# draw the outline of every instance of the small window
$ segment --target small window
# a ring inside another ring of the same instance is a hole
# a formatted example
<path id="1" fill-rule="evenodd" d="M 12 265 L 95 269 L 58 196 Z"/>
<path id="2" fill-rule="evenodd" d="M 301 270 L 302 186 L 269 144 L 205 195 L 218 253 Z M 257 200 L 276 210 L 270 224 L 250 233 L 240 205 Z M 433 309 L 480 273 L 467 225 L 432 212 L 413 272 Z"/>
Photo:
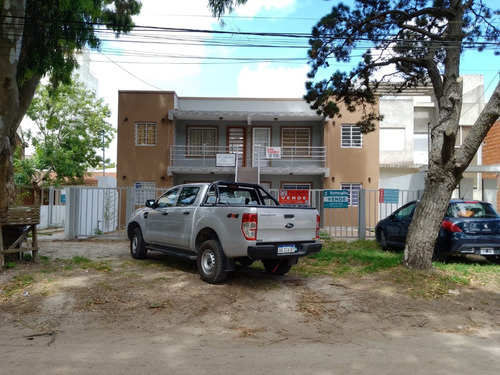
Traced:
<path id="1" fill-rule="evenodd" d="M 157 127 L 156 123 L 136 123 L 135 142 L 135 146 L 155 146 L 157 142 Z"/>
<path id="2" fill-rule="evenodd" d="M 341 125 L 341 148 L 362 148 L 362 143 L 363 139 L 360 127 L 355 125 Z"/>
<path id="3" fill-rule="evenodd" d="M 349 191 L 348 202 L 349 206 L 357 207 L 359 204 L 359 191 L 362 187 L 362 183 L 342 183 L 341 186 L 341 190 L 347 190 Z"/>

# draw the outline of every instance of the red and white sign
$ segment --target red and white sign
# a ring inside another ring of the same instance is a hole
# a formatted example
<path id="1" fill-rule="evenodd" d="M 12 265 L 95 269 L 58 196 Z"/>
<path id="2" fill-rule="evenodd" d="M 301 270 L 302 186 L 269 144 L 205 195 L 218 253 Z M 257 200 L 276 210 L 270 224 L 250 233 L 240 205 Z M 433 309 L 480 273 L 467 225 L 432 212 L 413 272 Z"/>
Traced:
<path id="1" fill-rule="evenodd" d="M 298 205 L 302 206 L 309 205 L 309 190 L 303 189 L 305 190 L 299 189 L 289 190 L 281 189 L 279 192 L 279 203 L 285 205 Z"/>
<path id="2" fill-rule="evenodd" d="M 281 157 L 281 147 L 266 147 L 266 159 L 280 159 Z"/>

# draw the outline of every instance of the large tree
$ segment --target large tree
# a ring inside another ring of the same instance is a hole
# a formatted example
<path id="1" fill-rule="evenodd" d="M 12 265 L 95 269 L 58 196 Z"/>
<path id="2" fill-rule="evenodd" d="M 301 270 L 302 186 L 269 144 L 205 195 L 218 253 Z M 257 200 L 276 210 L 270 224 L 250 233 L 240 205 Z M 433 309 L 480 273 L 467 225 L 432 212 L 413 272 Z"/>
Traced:
<path id="1" fill-rule="evenodd" d="M 35 123 L 36 131 L 30 132 L 25 142 L 31 142 L 35 151 L 31 159 L 15 160 L 16 170 L 16 182 L 19 176 L 25 176 L 30 178 L 30 182 L 51 184 L 72 183 L 82 183 L 83 179 L 89 168 L 95 168 L 102 162 L 102 158 L 99 154 L 100 148 L 108 146 L 113 138 L 114 129 L 107 121 L 111 113 L 109 107 L 103 103 L 103 99 L 96 98 L 91 90 L 76 78 L 67 83 L 61 83 L 55 89 L 50 85 L 39 85 L 27 113 L 28 117 Z"/>
<path id="2" fill-rule="evenodd" d="M 483 0 L 355 0 L 353 7 L 340 3 L 334 6 L 329 14 L 323 17 L 312 30 L 309 54 L 311 68 L 305 98 L 313 108 L 328 116 L 338 116 L 340 102 L 353 111 L 358 111 L 377 100 L 377 90 L 392 88 L 396 93 L 420 85 L 432 85 L 437 104 L 437 119 L 431 126 L 431 145 L 429 165 L 424 192 L 409 230 L 404 256 L 404 263 L 408 268 L 430 269 L 434 246 L 449 199 L 488 131 L 500 115 L 500 83 L 495 89 L 489 101 L 460 147 L 455 147 L 458 135 L 463 93 L 460 72 L 461 55 L 471 50 L 494 49 L 497 56 L 500 50 L 499 10 L 489 9 Z M 335 66 L 334 61 L 345 63 L 350 61 L 361 49 L 365 50 L 360 61 L 350 72 L 336 70 L 326 79 L 314 80 L 318 75 Z M 219 16 L 247 0 L 208 0 L 215 16 Z M 366 132 L 372 131 L 380 114 L 368 111 L 359 125 Z"/>
<path id="3" fill-rule="evenodd" d="M 49 73 L 53 84 L 68 80 L 77 64 L 76 54 L 85 47 L 96 49 L 101 45 L 97 32 L 102 26 L 111 29 L 117 34 L 130 31 L 133 27 L 132 16 L 139 13 L 141 6 L 140 0 L 74 0 L 70 1 L 50 0 L 0 0 L 0 208 L 5 207 L 14 200 L 14 180 L 12 158 L 15 149 L 16 131 L 29 106 L 41 77 Z"/>

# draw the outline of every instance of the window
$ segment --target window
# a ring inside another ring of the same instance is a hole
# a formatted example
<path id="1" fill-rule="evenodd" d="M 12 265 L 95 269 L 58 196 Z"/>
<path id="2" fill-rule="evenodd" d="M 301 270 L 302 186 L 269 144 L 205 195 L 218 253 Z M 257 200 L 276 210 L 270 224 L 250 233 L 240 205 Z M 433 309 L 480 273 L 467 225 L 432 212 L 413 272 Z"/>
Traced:
<path id="1" fill-rule="evenodd" d="M 361 127 L 354 125 L 341 125 L 341 148 L 362 148 L 362 138 Z"/>
<path id="2" fill-rule="evenodd" d="M 157 123 L 136 123 L 135 140 L 135 146 L 155 146 L 157 141 Z"/>
<path id="3" fill-rule="evenodd" d="M 179 188 L 173 188 L 165 193 L 158 199 L 157 206 L 159 208 L 171 207 L 174 204 Z"/>
<path id="4" fill-rule="evenodd" d="M 281 135 L 282 156 L 301 155 L 308 155 L 310 150 L 311 142 L 310 128 L 282 128 Z"/>
<path id="5" fill-rule="evenodd" d="M 412 202 L 404 206 L 397 211 L 395 212 L 395 216 L 399 219 L 411 219 L 413 216 L 414 211 L 417 203 L 416 202 Z"/>
<path id="6" fill-rule="evenodd" d="M 196 198 L 200 188 L 198 187 L 184 187 L 179 195 L 179 198 L 176 205 L 179 206 L 189 206 L 193 204 Z"/>
<path id="7" fill-rule="evenodd" d="M 342 183 L 341 186 L 341 190 L 347 190 L 349 191 L 348 202 L 349 206 L 352 206 L 357 207 L 359 204 L 359 191 L 362 187 L 362 183 Z"/>
<path id="8" fill-rule="evenodd" d="M 299 189 L 302 190 L 307 190 L 311 189 L 310 184 L 308 183 L 297 183 L 299 184 L 293 183 L 285 183 L 282 185 L 282 189 L 293 190 Z"/>
<path id="9" fill-rule="evenodd" d="M 217 142 L 217 128 L 201 128 L 189 127 L 187 136 L 188 152 L 188 156 L 199 156 L 210 155 L 215 156 L 216 152 Z"/>
<path id="10" fill-rule="evenodd" d="M 135 198 L 135 205 L 144 206 L 146 202 L 146 200 L 151 199 L 156 199 L 156 189 L 155 182 L 142 181 L 138 181 L 134 183 L 135 191 L 134 200 Z"/>

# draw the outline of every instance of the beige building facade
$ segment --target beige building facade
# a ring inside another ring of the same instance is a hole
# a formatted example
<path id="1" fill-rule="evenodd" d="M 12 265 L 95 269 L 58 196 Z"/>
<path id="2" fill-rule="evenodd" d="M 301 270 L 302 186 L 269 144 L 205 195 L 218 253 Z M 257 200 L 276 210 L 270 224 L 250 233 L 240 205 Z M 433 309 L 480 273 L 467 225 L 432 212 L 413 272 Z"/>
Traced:
<path id="1" fill-rule="evenodd" d="M 360 117 L 359 113 L 343 112 L 341 118 L 329 119 L 319 115 L 302 99 L 216 98 L 178 97 L 174 91 L 119 91 L 118 112 L 117 185 L 123 187 L 129 186 L 154 188 L 169 187 L 180 183 L 222 180 L 233 180 L 259 183 L 270 189 L 346 189 L 355 195 L 358 189 L 377 189 L 379 178 L 379 135 L 377 130 L 369 134 L 362 134 L 356 124 Z"/>

